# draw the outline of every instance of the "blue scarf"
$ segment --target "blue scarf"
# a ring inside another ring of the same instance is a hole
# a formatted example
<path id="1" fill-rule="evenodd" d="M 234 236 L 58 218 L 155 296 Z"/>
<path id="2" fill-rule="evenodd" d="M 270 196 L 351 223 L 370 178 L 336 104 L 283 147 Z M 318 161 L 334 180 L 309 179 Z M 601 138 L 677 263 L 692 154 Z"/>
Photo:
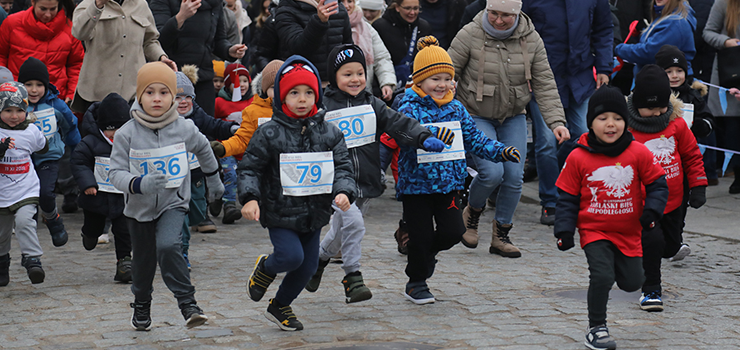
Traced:
<path id="1" fill-rule="evenodd" d="M 501 41 L 507 39 L 511 36 L 518 26 L 520 17 L 517 15 L 516 19 L 512 27 L 508 29 L 503 31 L 495 29 L 493 25 L 488 21 L 487 13 L 484 13 L 481 19 L 483 28 L 486 33 L 490 35 L 494 38 Z"/>

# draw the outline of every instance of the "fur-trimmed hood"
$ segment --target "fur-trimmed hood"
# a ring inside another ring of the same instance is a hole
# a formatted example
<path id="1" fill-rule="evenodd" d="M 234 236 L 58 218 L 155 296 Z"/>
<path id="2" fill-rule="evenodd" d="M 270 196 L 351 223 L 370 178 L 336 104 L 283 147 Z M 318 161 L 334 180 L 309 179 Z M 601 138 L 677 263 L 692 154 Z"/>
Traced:
<path id="1" fill-rule="evenodd" d="M 708 86 L 697 80 L 693 80 L 692 85 L 691 83 L 691 88 L 698 91 L 702 97 L 706 96 L 708 93 Z"/>

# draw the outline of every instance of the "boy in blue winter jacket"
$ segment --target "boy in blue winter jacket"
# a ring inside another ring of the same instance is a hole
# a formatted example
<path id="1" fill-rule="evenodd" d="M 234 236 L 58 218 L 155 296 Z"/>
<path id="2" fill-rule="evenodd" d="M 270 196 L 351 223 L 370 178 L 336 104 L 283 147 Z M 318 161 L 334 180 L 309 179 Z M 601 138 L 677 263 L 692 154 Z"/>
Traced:
<path id="1" fill-rule="evenodd" d="M 63 157 L 65 144 L 73 149 L 80 141 L 80 134 L 77 128 L 77 120 L 63 100 L 57 97 L 59 93 L 56 87 L 50 83 L 48 70 L 44 63 L 33 57 L 29 57 L 20 68 L 18 75 L 18 81 L 24 84 L 28 92 L 29 106 L 29 114 L 32 114 L 31 118 L 47 139 L 49 144 L 49 151 L 43 155 L 37 154 L 32 157 L 40 182 L 40 193 L 39 204 L 43 220 L 50 232 L 54 246 L 60 247 L 66 244 L 68 237 L 61 217 L 58 213 L 55 198 L 54 190 L 59 170 L 59 160 Z"/>
<path id="2" fill-rule="evenodd" d="M 459 242 L 465 230 L 460 207 L 460 192 L 463 188 L 467 176 L 465 156 L 466 150 L 495 162 L 509 161 L 520 162 L 520 154 L 517 149 L 488 138 L 476 128 L 475 123 L 461 103 L 455 99 L 451 89 L 454 70 L 451 58 L 438 44 L 436 38 L 429 36 L 420 39 L 418 45 L 419 51 L 414 61 L 412 88 L 407 89 L 399 111 L 415 119 L 435 132 L 439 139 L 450 145 L 440 153 L 428 153 L 402 145 L 399 160 L 399 174 L 396 189 L 402 196 L 405 223 L 409 235 L 408 248 L 408 263 L 405 271 L 409 278 L 404 295 L 415 304 L 427 304 L 436 301 L 425 282 L 434 272 L 437 252 L 449 249 Z M 452 132 L 445 132 L 444 128 L 451 129 Z"/>

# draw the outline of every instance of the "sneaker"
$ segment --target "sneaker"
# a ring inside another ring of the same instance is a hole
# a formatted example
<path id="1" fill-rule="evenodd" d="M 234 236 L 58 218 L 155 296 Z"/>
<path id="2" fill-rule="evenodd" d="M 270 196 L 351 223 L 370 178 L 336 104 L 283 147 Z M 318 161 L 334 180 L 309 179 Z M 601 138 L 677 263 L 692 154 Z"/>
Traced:
<path id="1" fill-rule="evenodd" d="M 614 339 L 609 335 L 608 328 L 604 325 L 600 325 L 595 327 L 590 328 L 586 335 L 586 339 L 585 344 L 589 349 L 600 350 L 612 350 L 617 348 L 616 343 Z"/>
<path id="2" fill-rule="evenodd" d="M 197 231 L 201 233 L 213 233 L 217 232 L 217 227 L 209 217 L 207 217 L 197 225 Z"/>
<path id="3" fill-rule="evenodd" d="M 32 283 L 32 284 L 36 284 L 43 283 L 45 278 L 45 274 L 39 257 L 29 257 L 24 255 L 21 262 L 22 266 L 26 268 L 28 276 Z"/>
<path id="4" fill-rule="evenodd" d="M 270 299 L 269 305 L 265 313 L 265 317 L 269 320 L 277 324 L 282 330 L 289 331 L 294 331 L 303 330 L 303 325 L 297 318 L 293 312 L 291 306 L 278 306 L 275 299 Z"/>
<path id="5" fill-rule="evenodd" d="M 216 217 L 220 215 L 223 205 L 223 201 L 222 199 L 218 199 L 213 202 L 208 204 L 208 208 L 211 215 L 211 216 Z"/>
<path id="6" fill-rule="evenodd" d="M 181 306 L 181 312 L 186 322 L 186 327 L 191 328 L 203 325 L 207 322 L 208 318 L 198 306 L 195 302 L 190 302 L 192 303 L 185 304 Z"/>
<path id="7" fill-rule="evenodd" d="M 361 273 L 358 270 L 345 276 L 342 281 L 345 293 L 346 300 L 345 298 L 346 303 L 353 303 L 368 300 L 372 298 L 372 294 L 370 290 L 364 283 Z"/>
<path id="8" fill-rule="evenodd" d="M 264 263 L 268 256 L 267 254 L 263 254 L 258 257 L 255 266 L 251 274 L 247 283 L 247 293 L 253 301 L 257 301 L 261 300 L 270 284 L 272 283 L 276 275 L 269 275 L 264 272 Z"/>
<path id="9" fill-rule="evenodd" d="M 134 309 L 133 314 L 131 321 L 131 325 L 135 330 L 140 331 L 149 331 L 151 328 L 151 323 L 152 323 L 150 311 L 151 301 L 145 302 L 140 302 L 135 300 L 134 302 L 130 304 L 130 307 Z"/>
<path id="10" fill-rule="evenodd" d="M 97 242 L 97 244 L 106 244 L 110 243 L 109 233 L 103 233 L 102 235 L 98 237 Z"/>
<path id="11" fill-rule="evenodd" d="M 556 208 L 552 207 L 542 207 L 542 210 L 540 220 L 541 224 L 546 225 L 554 225 L 555 221 L 555 218 Z"/>
<path id="12" fill-rule="evenodd" d="M 639 300 L 640 308 L 643 310 L 651 312 L 661 312 L 664 308 L 663 303 L 661 298 L 662 294 L 661 291 L 654 291 L 646 293 L 642 293 Z"/>
<path id="13" fill-rule="evenodd" d="M 418 305 L 434 303 L 435 299 L 433 295 L 430 291 L 425 281 L 417 282 L 407 283 L 404 295 L 407 299 Z"/>
<path id="14" fill-rule="evenodd" d="M 65 229 L 63 224 L 63 220 L 58 213 L 55 218 L 49 220 L 45 218 L 43 220 L 49 230 L 52 237 L 52 242 L 55 247 L 59 247 L 63 246 L 67 243 L 68 239 L 68 235 Z"/>
<path id="15" fill-rule="evenodd" d="M 316 292 L 319 287 L 321 280 L 325 267 L 329 264 L 330 260 L 323 260 L 319 259 L 317 270 L 307 284 L 305 289 L 310 292 Z"/>
<path id="16" fill-rule="evenodd" d="M 241 212 L 239 208 L 237 208 L 236 203 L 232 201 L 226 201 L 223 207 L 224 215 L 223 213 L 222 224 L 233 224 L 237 220 L 241 218 L 242 216 Z"/>
<path id="17" fill-rule="evenodd" d="M 405 228 L 405 222 L 402 220 L 400 220 L 398 229 L 394 232 L 394 237 L 397 243 L 397 249 L 400 254 L 407 255 L 408 253 L 408 249 L 407 245 L 409 240 L 409 235 Z"/>
<path id="18" fill-rule="evenodd" d="M 183 253 L 183 256 L 185 260 L 187 265 L 188 271 L 191 271 L 191 264 L 189 260 L 189 257 L 187 253 Z"/>
<path id="19" fill-rule="evenodd" d="M 686 244 L 682 243 L 680 248 L 676 254 L 672 257 L 668 260 L 672 262 L 680 261 L 684 259 L 689 255 L 691 254 L 691 248 Z"/>
<path id="20" fill-rule="evenodd" d="M 81 234 L 82 238 L 83 247 L 87 250 L 89 251 L 93 250 L 96 246 L 98 242 L 98 237 L 94 237 L 88 236 L 83 233 Z"/>
<path id="21" fill-rule="evenodd" d="M 469 248 L 476 248 L 479 240 L 478 229 L 479 220 L 484 210 L 473 210 L 469 205 L 464 208 L 462 215 L 466 230 L 462 237 L 461 241 L 463 245 Z"/>
<path id="22" fill-rule="evenodd" d="M 116 273 L 114 277 L 114 281 L 126 283 L 131 282 L 132 278 L 132 261 L 131 257 L 127 256 L 118 260 L 117 264 Z"/>

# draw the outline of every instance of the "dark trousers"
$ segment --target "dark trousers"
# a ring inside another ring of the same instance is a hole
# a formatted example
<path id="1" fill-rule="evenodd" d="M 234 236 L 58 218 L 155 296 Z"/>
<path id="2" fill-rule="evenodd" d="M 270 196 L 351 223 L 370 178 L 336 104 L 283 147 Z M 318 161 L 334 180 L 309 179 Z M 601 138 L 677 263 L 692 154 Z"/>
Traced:
<path id="1" fill-rule="evenodd" d="M 668 258 L 674 256 L 681 247 L 682 239 L 683 224 L 685 215 L 685 210 L 683 206 L 678 206 L 680 207 L 668 213 L 663 215 L 662 219 L 652 229 L 644 230 L 642 235 L 643 257 L 643 266 L 646 279 L 642 288 L 643 292 L 661 291 L 661 266 L 662 258 Z"/>
<path id="2" fill-rule="evenodd" d="M 270 239 L 275 251 L 264 261 L 265 273 L 273 275 L 287 271 L 275 297 L 280 305 L 290 305 L 299 295 L 318 268 L 320 229 L 312 232 L 302 233 L 282 228 L 269 228 Z"/>
<path id="3" fill-rule="evenodd" d="M 610 290 L 616 281 L 620 289 L 629 292 L 639 289 L 644 280 L 641 257 L 626 257 L 612 242 L 605 240 L 600 240 L 587 244 L 583 249 L 586 256 L 589 268 L 589 286 L 587 295 L 589 327 L 606 324 L 606 313 Z"/>
<path id="4" fill-rule="evenodd" d="M 212 80 L 205 81 L 200 81 L 196 83 L 194 87 L 196 95 L 195 99 L 198 105 L 210 116 L 214 116 L 215 112 L 215 100 L 216 92 L 214 88 Z"/>
<path id="5" fill-rule="evenodd" d="M 57 159 L 53 161 L 45 161 L 35 168 L 40 184 L 39 206 L 40 206 L 42 213 L 52 213 L 56 208 L 56 204 L 55 199 L 56 195 L 54 192 L 55 186 L 58 176 L 59 165 Z"/>
<path id="6" fill-rule="evenodd" d="M 433 275 L 437 253 L 451 248 L 461 240 L 463 234 L 466 230 L 462 218 L 460 195 L 457 190 L 447 194 L 403 195 L 403 215 L 409 235 L 408 248 L 408 262 L 405 270 L 410 282 L 424 281 Z"/>
<path id="7" fill-rule="evenodd" d="M 111 220 L 112 226 L 111 230 L 114 236 L 114 241 L 116 254 L 116 258 L 119 260 L 127 256 L 131 256 L 131 241 L 128 223 L 129 219 L 123 215 Z M 84 210 L 84 223 L 82 229 L 82 233 L 86 236 L 98 238 L 104 231 L 107 216 L 105 215 L 96 213 L 88 210 Z"/>

